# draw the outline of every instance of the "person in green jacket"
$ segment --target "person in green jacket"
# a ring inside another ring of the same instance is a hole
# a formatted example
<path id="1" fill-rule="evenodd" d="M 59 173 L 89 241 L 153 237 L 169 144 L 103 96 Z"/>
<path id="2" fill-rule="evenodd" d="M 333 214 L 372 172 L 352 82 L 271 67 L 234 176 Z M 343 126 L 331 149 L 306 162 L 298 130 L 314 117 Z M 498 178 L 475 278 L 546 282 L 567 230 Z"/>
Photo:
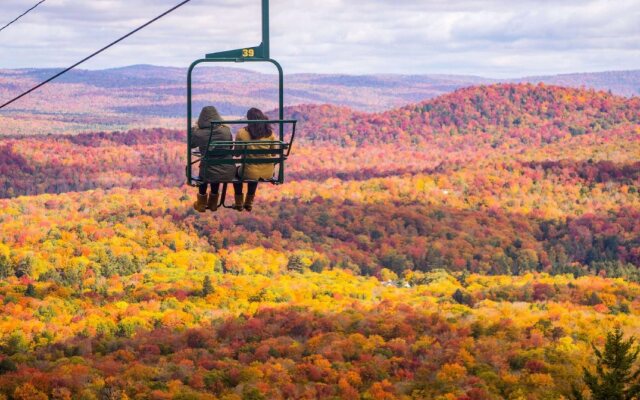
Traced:
<path id="1" fill-rule="evenodd" d="M 255 182 L 247 182 L 247 194 L 245 199 L 244 196 L 242 183 L 234 183 L 235 201 L 234 209 L 238 211 L 246 210 L 251 212 L 257 189 L 258 181 L 272 179 L 274 174 L 275 163 L 265 163 L 261 164 L 247 164 L 237 172 L 240 180 L 250 180 Z M 258 123 L 256 124 L 249 124 L 245 127 L 239 130 L 236 135 L 236 142 L 259 141 L 275 141 L 276 139 L 272 128 L 269 123 Z M 247 113 L 247 120 L 261 120 L 268 121 L 268 117 L 260 110 L 256 108 L 250 108 Z M 274 145 L 257 143 L 246 146 L 249 150 L 265 150 L 272 149 Z M 264 155 L 248 155 L 247 158 L 264 158 Z"/>
<path id="2" fill-rule="evenodd" d="M 218 206 L 220 182 L 232 182 L 236 174 L 236 168 L 234 164 L 212 165 L 208 165 L 207 161 L 201 160 L 199 168 L 199 177 L 203 183 L 199 187 L 199 191 L 197 195 L 197 199 L 193 206 L 196 211 L 200 212 L 204 212 L 208 209 L 215 212 Z M 225 125 L 217 123 L 212 125 L 212 121 L 222 121 L 222 118 L 214 106 L 205 106 L 201 112 L 197 124 L 193 130 L 190 144 L 191 148 L 198 148 L 203 158 L 207 151 L 207 144 L 212 145 L 220 141 L 233 141 L 231 131 L 229 127 Z M 232 155 L 216 157 L 224 159 L 232 159 Z M 211 193 L 207 195 L 208 186 L 211 186 Z M 220 148 L 233 148 L 231 146 Z"/>

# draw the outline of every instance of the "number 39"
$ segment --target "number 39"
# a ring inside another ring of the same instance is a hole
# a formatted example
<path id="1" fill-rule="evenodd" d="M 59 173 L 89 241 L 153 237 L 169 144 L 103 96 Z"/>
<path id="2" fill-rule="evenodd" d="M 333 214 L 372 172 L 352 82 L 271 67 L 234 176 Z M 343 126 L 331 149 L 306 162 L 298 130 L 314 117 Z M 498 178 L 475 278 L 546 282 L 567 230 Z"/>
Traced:
<path id="1" fill-rule="evenodd" d="M 243 49 L 242 52 L 242 56 L 245 57 L 253 57 L 255 56 L 255 52 L 254 49 Z"/>

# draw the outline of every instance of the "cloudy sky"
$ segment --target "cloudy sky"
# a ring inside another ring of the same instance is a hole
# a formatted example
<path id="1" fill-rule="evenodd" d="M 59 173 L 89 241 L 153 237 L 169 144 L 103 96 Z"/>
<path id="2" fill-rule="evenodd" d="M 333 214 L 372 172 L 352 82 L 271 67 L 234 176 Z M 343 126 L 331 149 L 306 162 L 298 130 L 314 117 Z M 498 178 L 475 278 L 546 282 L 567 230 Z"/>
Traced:
<path id="1" fill-rule="evenodd" d="M 296 72 L 365 74 L 370 73 L 404 73 L 417 74 L 436 73 L 467 74 L 501 78 L 531 75 L 612 70 L 640 69 L 640 0 L 272 0 L 272 56 L 280 61 L 289 73 Z M 67 66 L 174 5 L 180 0 L 48 0 L 19 22 L 0 33 L 0 68 Z M 184 66 L 208 52 L 258 45 L 260 39 L 260 0 L 193 0 L 188 5 L 86 64 L 84 68 L 96 69 L 136 64 Z M 0 0 L 0 27 L 34 4 L 38 0 Z"/>

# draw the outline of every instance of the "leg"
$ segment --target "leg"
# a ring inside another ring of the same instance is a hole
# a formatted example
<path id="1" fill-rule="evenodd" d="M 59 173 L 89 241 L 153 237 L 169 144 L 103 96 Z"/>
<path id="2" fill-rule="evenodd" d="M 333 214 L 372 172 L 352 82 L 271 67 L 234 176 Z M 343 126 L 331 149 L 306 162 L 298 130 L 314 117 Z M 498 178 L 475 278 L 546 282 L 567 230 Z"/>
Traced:
<path id="1" fill-rule="evenodd" d="M 239 194 L 242 195 L 243 193 L 243 184 L 240 182 L 234 182 L 233 185 L 235 194 Z"/>
<path id="2" fill-rule="evenodd" d="M 243 206 L 244 209 L 250 212 L 252 209 L 253 203 L 257 189 L 258 185 L 258 182 L 249 182 L 248 185 L 248 192 L 245 200 Z"/>
<path id="3" fill-rule="evenodd" d="M 220 183 L 216 182 L 213 182 L 210 184 L 211 188 L 211 192 L 208 198 L 207 204 L 207 208 L 211 211 L 213 212 L 217 211 L 218 208 L 219 194 Z"/>
<path id="4" fill-rule="evenodd" d="M 233 208 L 238 211 L 242 211 L 244 202 L 243 187 L 243 186 L 242 182 L 236 182 L 238 183 L 234 183 L 235 200 L 235 204 Z"/>
<path id="5" fill-rule="evenodd" d="M 193 205 L 193 207 L 196 211 L 201 212 L 205 212 L 207 207 L 207 189 L 208 185 L 205 183 L 201 185 L 200 184 L 199 188 L 196 201 Z"/>
<path id="6" fill-rule="evenodd" d="M 251 195 L 255 195 L 257 190 L 258 184 L 258 182 L 250 182 L 246 185 L 248 185 L 248 194 Z"/>

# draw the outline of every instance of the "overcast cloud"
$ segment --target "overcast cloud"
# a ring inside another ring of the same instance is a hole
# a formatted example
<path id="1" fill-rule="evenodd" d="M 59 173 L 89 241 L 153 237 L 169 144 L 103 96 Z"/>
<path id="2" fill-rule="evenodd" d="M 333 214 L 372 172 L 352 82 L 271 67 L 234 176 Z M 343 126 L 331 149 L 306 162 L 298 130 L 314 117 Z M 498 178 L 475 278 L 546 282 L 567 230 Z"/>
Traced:
<path id="1" fill-rule="evenodd" d="M 369 73 L 466 74 L 503 78 L 530 75 L 636 69 L 640 69 L 640 0 L 558 0 L 554 1 L 496 0 L 272 0 L 272 56 L 280 61 L 289 73 L 297 72 L 365 74 Z M 67 66 L 174 5 L 179 0 L 48 0 L 18 23 L 0 33 L 0 68 Z M 260 0 L 193 0 L 190 4 L 86 64 L 84 68 L 105 68 L 136 64 L 186 66 L 206 53 L 256 45 L 260 42 Z M 0 0 L 0 27 L 34 4 L 37 0 Z"/>

